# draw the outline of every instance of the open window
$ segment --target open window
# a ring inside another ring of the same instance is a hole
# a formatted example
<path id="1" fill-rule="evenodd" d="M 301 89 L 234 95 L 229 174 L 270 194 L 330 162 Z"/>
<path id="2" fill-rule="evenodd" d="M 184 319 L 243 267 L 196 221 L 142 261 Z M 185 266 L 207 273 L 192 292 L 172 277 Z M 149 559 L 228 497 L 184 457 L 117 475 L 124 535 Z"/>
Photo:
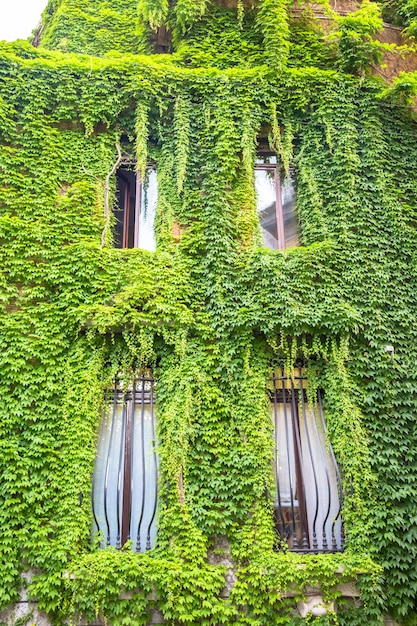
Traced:
<path id="1" fill-rule="evenodd" d="M 107 393 L 105 410 L 99 442 L 93 481 L 92 502 L 94 522 L 94 530 L 100 532 L 102 537 L 102 547 L 111 545 L 120 548 L 130 539 L 133 543 L 133 549 L 138 552 L 149 550 L 156 542 L 156 519 L 158 495 L 158 459 L 155 449 L 155 411 L 154 380 L 148 376 L 138 376 L 131 382 L 120 379 L 115 381 L 113 390 Z"/>
<path id="2" fill-rule="evenodd" d="M 257 198 L 257 206 L 264 246 L 268 248 L 282 250 L 299 245 L 298 230 L 298 220 L 295 210 L 296 196 L 293 171 L 290 169 L 289 175 L 285 177 L 280 174 L 275 154 L 258 154 L 255 165 L 255 186 Z"/>
<path id="3" fill-rule="evenodd" d="M 286 377 L 282 369 L 273 374 L 271 396 L 275 443 L 275 454 L 274 465 L 276 485 L 276 497 L 274 505 L 275 526 L 277 532 L 288 544 L 290 550 L 300 552 L 335 552 L 343 549 L 343 533 L 341 516 L 342 494 L 341 479 L 333 451 L 326 439 L 326 430 L 322 402 L 322 392 L 318 391 L 316 400 L 310 404 L 307 400 L 305 374 L 302 368 L 298 368 L 293 378 Z"/>
<path id="4" fill-rule="evenodd" d="M 134 171 L 133 167 L 123 166 L 118 169 L 116 174 L 117 186 L 116 205 L 114 209 L 115 219 L 114 242 L 116 248 L 142 248 L 147 250 L 154 251 L 156 247 L 154 228 L 155 215 L 158 193 L 156 168 L 151 166 L 146 168 L 144 175 L 140 172 Z"/>

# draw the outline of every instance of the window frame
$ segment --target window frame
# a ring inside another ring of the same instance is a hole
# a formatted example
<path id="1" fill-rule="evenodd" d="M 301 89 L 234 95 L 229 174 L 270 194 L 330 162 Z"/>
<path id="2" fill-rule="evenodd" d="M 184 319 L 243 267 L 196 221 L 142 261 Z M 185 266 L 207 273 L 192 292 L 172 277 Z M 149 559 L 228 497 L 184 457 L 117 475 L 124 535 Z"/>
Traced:
<path id="1" fill-rule="evenodd" d="M 283 213 L 282 202 L 282 195 L 281 182 L 277 163 L 255 163 L 255 171 L 269 171 L 274 173 L 274 180 L 276 196 L 275 203 L 275 211 L 277 226 L 277 232 L 278 250 L 282 251 L 286 249 L 285 242 L 285 237 Z M 264 153 L 260 156 L 270 156 Z"/>
<path id="2" fill-rule="evenodd" d="M 115 240 L 115 247 L 119 249 L 146 249 L 153 252 L 156 248 L 155 235 L 154 230 L 154 247 L 150 248 L 140 246 L 141 227 L 140 223 L 144 208 L 143 187 L 146 177 L 146 173 L 151 170 L 157 174 L 156 163 L 151 163 L 147 164 L 144 175 L 142 170 L 135 170 L 135 162 L 125 160 L 116 171 L 116 200 L 113 211 L 116 221 L 122 224 L 120 243 Z M 133 245 L 129 246 L 129 239 L 131 238 L 130 225 L 132 212 L 133 213 Z M 133 184 L 123 172 L 132 172 L 134 179 Z M 123 220 L 118 220 L 116 212 L 123 211 Z M 120 178 L 124 183 L 124 190 L 120 190 L 118 182 Z M 130 200 L 132 196 L 132 187 L 134 187 L 134 205 L 132 210 L 132 204 Z M 121 199 L 118 194 L 123 195 L 123 209 L 121 209 Z"/>

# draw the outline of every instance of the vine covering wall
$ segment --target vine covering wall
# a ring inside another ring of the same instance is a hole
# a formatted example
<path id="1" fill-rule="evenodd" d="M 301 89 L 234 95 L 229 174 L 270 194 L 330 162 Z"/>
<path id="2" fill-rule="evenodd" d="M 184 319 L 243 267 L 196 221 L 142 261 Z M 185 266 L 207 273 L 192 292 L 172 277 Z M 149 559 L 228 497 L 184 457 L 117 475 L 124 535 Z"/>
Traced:
<path id="1" fill-rule="evenodd" d="M 350 19 L 338 18 L 335 31 L 325 34 L 306 10 L 301 21 L 289 20 L 287 2 L 271 0 L 221 8 L 193 0 L 96 3 L 50 0 L 39 49 L 25 42 L 0 45 L 0 300 L 1 470 L 0 603 L 4 608 L 17 601 L 24 571 L 35 572 L 29 591 L 55 623 L 100 617 L 112 624 L 146 624 L 153 607 L 161 609 L 168 624 L 247 625 L 311 623 L 295 615 L 290 591 L 302 597 L 308 586 L 320 586 L 325 601 L 336 598 L 340 581 L 358 580 L 362 606 L 345 604 L 314 623 L 332 625 L 381 624 L 384 611 L 392 614 L 403 624 L 417 624 L 416 404 L 417 400 L 416 283 L 417 157 L 415 115 L 406 98 L 413 94 L 415 76 L 402 77 L 392 88 L 367 75 L 381 48 L 371 37 L 380 24 L 377 5 L 365 3 Z M 297 555 L 275 547 L 272 512 L 273 479 L 271 475 L 272 437 L 266 390 L 272 369 L 284 360 L 289 370 L 299 356 L 308 361 L 310 384 L 324 388 L 328 432 L 344 478 L 346 550 L 338 555 Z M 157 547 L 145 554 L 96 548 L 91 538 L 90 491 L 104 392 L 119 369 L 128 372 L 151 366 L 157 379 L 161 497 Z M 114 249 L 104 213 L 106 183 L 121 141 L 136 153 L 139 167 L 151 158 L 158 168 L 157 251 Z M 282 252 L 262 248 L 255 202 L 253 165 L 259 136 L 267 137 L 283 166 L 295 168 L 301 247 Z M 173 31 L 172 55 L 136 54 L 150 45 L 152 30 L 165 23 Z M 234 564 L 237 583 L 225 594 L 226 567 L 207 557 L 223 549 Z M 384 349 L 394 345 L 394 360 Z"/>

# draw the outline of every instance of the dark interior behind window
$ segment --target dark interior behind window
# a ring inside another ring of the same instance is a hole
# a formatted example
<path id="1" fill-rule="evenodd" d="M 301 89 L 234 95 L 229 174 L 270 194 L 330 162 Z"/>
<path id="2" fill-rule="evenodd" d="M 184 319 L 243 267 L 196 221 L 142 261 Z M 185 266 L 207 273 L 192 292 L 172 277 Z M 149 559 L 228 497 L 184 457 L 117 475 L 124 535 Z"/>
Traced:
<path id="1" fill-rule="evenodd" d="M 116 203 L 114 210 L 115 221 L 114 236 L 114 245 L 118 248 L 141 248 L 153 251 L 156 247 L 154 231 L 154 223 L 158 192 L 156 171 L 155 167 L 148 167 L 143 178 L 140 172 L 135 172 L 133 167 L 123 166 L 116 173 L 117 184 Z"/>

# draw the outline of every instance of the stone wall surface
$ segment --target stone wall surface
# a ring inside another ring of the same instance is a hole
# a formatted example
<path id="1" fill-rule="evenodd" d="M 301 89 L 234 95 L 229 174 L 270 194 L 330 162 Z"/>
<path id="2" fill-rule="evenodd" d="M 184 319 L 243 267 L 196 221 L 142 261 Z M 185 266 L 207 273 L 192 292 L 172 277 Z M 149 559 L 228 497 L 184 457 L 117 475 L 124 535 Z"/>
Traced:
<path id="1" fill-rule="evenodd" d="M 51 626 L 47 615 L 38 610 L 36 602 L 21 601 L 17 603 L 10 609 L 6 611 L 0 612 L 0 624 L 7 624 L 7 626 L 12 626 L 18 621 L 21 626 Z M 314 616 L 319 616 L 325 614 L 328 609 L 333 609 L 333 607 L 324 604 L 321 595 L 308 595 L 304 602 L 297 602 L 297 613 L 305 617 L 309 612 Z M 149 623 L 148 626 L 159 626 L 164 623 L 163 614 L 159 611 L 155 610 Z M 384 626 L 400 626 L 397 622 L 387 615 L 384 620 Z M 87 626 L 104 626 L 98 621 L 97 624 L 90 624 Z M 81 624 L 78 626 L 86 626 Z"/>
<path id="2" fill-rule="evenodd" d="M 19 602 L 9 609 L 0 613 L 0 625 L 14 626 L 18 620 L 20 626 L 51 626 L 47 615 L 39 610 L 36 602 L 29 599 L 25 588 L 23 588 Z M 337 604 L 332 602 L 326 604 L 323 599 L 320 588 L 314 587 L 307 587 L 305 597 L 301 600 L 295 600 L 296 593 L 290 590 L 285 593 L 285 597 L 290 598 L 294 597 L 294 614 L 305 617 L 309 614 L 316 617 L 324 615 L 329 611 L 337 610 Z M 236 581 L 235 573 L 230 557 L 227 543 L 219 540 L 220 544 L 216 545 L 217 550 L 212 552 L 209 556 L 209 562 L 228 567 L 228 574 L 226 578 L 226 584 L 222 596 L 227 598 Z M 338 588 L 342 599 L 352 601 L 358 606 L 360 605 L 359 594 L 356 584 L 353 582 L 340 584 Z M 148 626 L 157 626 L 165 623 L 162 611 L 154 610 Z M 398 626 L 391 618 L 387 617 L 386 626 Z M 23 577 L 26 582 L 30 581 L 32 574 L 28 571 Z M 88 626 L 103 626 L 103 622 L 98 620 L 96 624 L 88 624 Z M 131 594 L 124 594 L 122 599 L 128 599 Z M 81 623 L 77 626 L 87 626 Z"/>

